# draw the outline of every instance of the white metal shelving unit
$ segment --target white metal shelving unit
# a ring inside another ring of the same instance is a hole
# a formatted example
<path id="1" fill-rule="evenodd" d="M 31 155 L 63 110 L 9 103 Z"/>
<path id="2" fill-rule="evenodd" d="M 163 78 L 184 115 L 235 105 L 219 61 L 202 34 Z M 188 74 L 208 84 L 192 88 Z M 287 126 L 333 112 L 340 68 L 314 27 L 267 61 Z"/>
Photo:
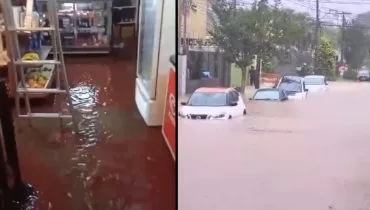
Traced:
<path id="1" fill-rule="evenodd" d="M 55 94 L 56 96 L 60 94 L 66 94 L 71 107 L 71 102 L 69 94 L 69 87 L 66 70 L 61 43 L 57 13 L 56 0 L 47 0 L 48 11 L 49 15 L 50 27 L 35 27 L 37 28 L 19 26 L 15 21 L 11 0 L 2 0 L 1 5 L 3 9 L 5 24 L 5 31 L 8 35 L 9 41 L 6 43 L 10 44 L 7 48 L 11 51 L 11 68 L 14 74 L 14 82 L 16 87 L 15 96 L 16 114 L 21 118 L 72 118 L 72 115 L 62 113 L 62 109 L 61 105 L 59 113 L 36 113 L 32 112 L 30 101 L 31 96 L 42 94 Z M 25 61 L 22 58 L 18 37 L 20 33 L 30 33 L 32 32 L 50 32 L 51 34 L 52 46 L 41 47 L 39 54 L 40 60 Z M 44 88 L 28 88 L 26 84 L 26 74 L 29 69 L 40 67 L 41 66 L 52 66 L 49 79 Z M 26 114 L 21 113 L 20 104 L 20 98 L 24 96 L 26 108 Z M 56 88 L 51 88 L 50 86 L 54 78 L 53 75 L 55 75 Z M 53 59 L 47 59 L 48 55 L 53 49 Z M 17 78 L 20 74 L 20 79 Z"/>

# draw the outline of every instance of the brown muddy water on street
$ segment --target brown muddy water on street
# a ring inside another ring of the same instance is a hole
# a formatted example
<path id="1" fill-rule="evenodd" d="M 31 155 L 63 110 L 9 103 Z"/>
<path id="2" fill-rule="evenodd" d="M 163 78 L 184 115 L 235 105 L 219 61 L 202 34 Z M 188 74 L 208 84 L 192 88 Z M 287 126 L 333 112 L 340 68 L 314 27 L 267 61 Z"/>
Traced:
<path id="1" fill-rule="evenodd" d="M 343 210 L 351 210 L 370 209 L 370 83 L 355 83 L 338 82 L 330 84 L 329 92 L 322 94 L 309 94 L 306 101 L 289 101 L 285 103 L 253 102 L 247 102 L 248 116 L 242 119 L 236 119 L 228 121 L 199 121 L 179 119 L 178 159 L 179 169 L 179 210 L 192 210 L 196 209 L 211 210 L 247 209 L 260 210 L 324 210 L 328 209 Z"/>
<path id="2" fill-rule="evenodd" d="M 65 122 L 65 128 L 61 131 L 58 120 L 52 120 L 38 119 L 32 120 L 32 127 L 29 126 L 27 120 L 17 120 L 17 140 L 22 177 L 25 182 L 33 185 L 39 193 L 35 208 L 28 208 L 24 205 L 23 209 L 56 210 L 175 210 L 175 165 L 166 145 L 159 128 L 150 128 L 146 126 L 136 107 L 134 99 L 135 75 L 135 62 L 111 57 L 94 57 L 90 59 L 76 57 L 66 59 L 69 81 L 72 88 L 72 102 L 77 118 L 77 132 L 73 131 L 69 123 Z M 33 112 L 55 109 L 58 103 L 66 104 L 65 100 L 53 100 L 54 107 L 36 107 Z"/>

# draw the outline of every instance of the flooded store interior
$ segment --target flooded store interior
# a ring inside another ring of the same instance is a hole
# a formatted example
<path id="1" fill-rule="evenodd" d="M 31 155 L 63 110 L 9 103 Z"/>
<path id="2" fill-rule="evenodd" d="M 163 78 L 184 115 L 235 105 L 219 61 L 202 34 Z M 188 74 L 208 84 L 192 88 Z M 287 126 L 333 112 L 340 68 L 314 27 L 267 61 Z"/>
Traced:
<path id="1" fill-rule="evenodd" d="M 27 12 L 25 1 L 6 1 L 12 4 L 10 10 L 4 11 L 9 5 L 2 2 L 3 26 L 1 32 L 9 61 L 8 65 L 2 65 L 0 71 L 1 79 L 6 83 L 12 108 L 16 148 L 15 155 L 18 159 L 20 181 L 24 184 L 32 186 L 34 192 L 16 197 L 21 199 L 0 205 L 1 210 L 6 204 L 15 209 L 65 210 L 104 209 L 121 210 L 136 209 L 149 210 L 154 209 L 171 210 L 175 209 L 175 163 L 162 132 L 162 124 L 169 74 L 171 66 L 170 57 L 175 51 L 175 41 L 163 44 L 162 39 L 175 40 L 174 24 L 167 20 L 174 20 L 175 9 L 162 10 L 165 5 L 175 8 L 175 2 L 167 1 L 155 5 L 153 1 L 97 0 L 88 2 L 81 0 L 55 1 L 57 23 L 52 22 L 50 6 L 54 1 L 28 0 L 34 4 L 32 14 L 37 17 L 43 28 L 58 26 L 62 51 L 58 51 L 58 34 L 55 44 L 51 32 L 38 37 L 40 29 L 30 28 L 31 33 L 18 33 L 21 57 L 17 56 L 14 34 L 20 32 L 9 27 L 10 17 L 24 17 Z M 65 65 L 65 70 L 67 81 L 63 80 L 63 68 L 56 67 L 43 71 L 45 65 L 39 68 L 38 63 L 56 61 L 57 56 L 61 66 Z M 50 90 L 40 93 L 26 93 L 27 89 L 56 89 L 70 87 L 66 95 L 51 94 Z M 32 71 L 23 78 L 18 68 L 17 59 L 21 59 L 20 65 L 26 64 L 41 69 Z M 53 113 L 63 116 L 71 115 L 73 118 L 63 119 L 59 117 L 35 117 L 39 113 L 49 116 Z M 1 187 L 11 192 L 10 187 L 4 183 L 1 173 Z M 10 174 L 18 174 L 8 160 L 11 167 Z M 6 102 L 0 101 L 0 108 L 4 109 Z M 6 144 L 8 136 L 3 132 L 3 138 Z M 20 27 L 28 21 L 22 22 L 14 28 Z M 35 58 L 34 51 L 39 58 Z M 8 178 L 9 173 L 4 172 Z"/>

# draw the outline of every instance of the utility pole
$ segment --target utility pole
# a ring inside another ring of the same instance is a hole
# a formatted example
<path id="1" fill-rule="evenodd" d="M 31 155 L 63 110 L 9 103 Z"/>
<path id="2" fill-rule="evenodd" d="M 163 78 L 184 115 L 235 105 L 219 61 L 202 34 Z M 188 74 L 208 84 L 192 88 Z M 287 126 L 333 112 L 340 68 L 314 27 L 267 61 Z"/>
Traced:
<path id="1" fill-rule="evenodd" d="M 315 40 L 314 57 L 314 72 L 316 69 L 318 64 L 317 61 L 318 51 L 319 47 L 318 47 L 320 40 L 320 9 L 319 0 L 316 0 L 316 15 L 315 32 Z"/>
<path id="2" fill-rule="evenodd" d="M 182 43 L 181 45 L 182 41 L 181 43 L 182 35 L 182 28 L 183 30 L 182 25 L 183 17 L 181 16 L 183 16 L 182 12 L 179 12 L 178 15 L 178 26 L 180 26 L 180 29 L 179 27 L 177 32 L 178 42 L 178 54 L 182 54 Z M 180 0 L 177 0 L 178 4 L 178 11 L 182 11 L 183 5 L 182 5 Z"/>
<path id="3" fill-rule="evenodd" d="M 185 55 L 187 55 L 188 51 L 188 44 L 187 29 L 188 15 L 187 15 L 189 11 L 189 1 L 191 0 L 183 0 L 183 17 L 184 19 L 183 38 L 184 41 L 182 53 Z"/>
<path id="4" fill-rule="evenodd" d="M 342 16 L 342 20 L 341 33 L 342 31 L 341 36 L 341 54 L 340 63 L 343 64 L 344 64 L 344 60 L 345 46 L 345 36 L 346 20 L 345 15 L 349 15 L 352 13 L 344 12 L 340 12 L 339 14 L 343 15 Z"/>

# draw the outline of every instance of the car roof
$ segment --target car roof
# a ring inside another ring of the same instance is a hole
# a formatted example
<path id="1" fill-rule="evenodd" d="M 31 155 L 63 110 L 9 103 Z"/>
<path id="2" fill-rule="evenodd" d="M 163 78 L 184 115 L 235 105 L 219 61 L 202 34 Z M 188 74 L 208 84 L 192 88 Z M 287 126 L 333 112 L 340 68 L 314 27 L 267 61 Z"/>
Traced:
<path id="1" fill-rule="evenodd" d="M 235 89 L 233 88 L 217 87 L 203 87 L 196 89 L 195 92 L 212 93 L 227 93 L 231 91 L 235 91 Z"/>
<path id="2" fill-rule="evenodd" d="M 290 76 L 301 77 L 299 76 L 295 73 L 286 73 L 282 76 Z"/>
<path id="3" fill-rule="evenodd" d="M 362 72 L 366 73 L 364 72 L 369 73 L 370 71 L 365 69 L 366 70 L 359 70 L 358 73 Z"/>
<path id="4" fill-rule="evenodd" d="M 308 75 L 303 78 L 325 78 L 325 76 L 321 75 Z"/>
<path id="5" fill-rule="evenodd" d="M 280 92 L 282 90 L 275 88 L 264 88 L 256 90 L 256 92 L 263 91 L 276 91 Z"/>
<path id="6" fill-rule="evenodd" d="M 281 78 L 291 78 L 302 79 L 303 77 L 295 75 L 285 75 Z"/>
<path id="7" fill-rule="evenodd" d="M 296 82 L 303 82 L 304 80 L 304 78 L 297 76 L 283 76 L 281 79 L 281 81 L 290 80 L 292 80 Z"/>

